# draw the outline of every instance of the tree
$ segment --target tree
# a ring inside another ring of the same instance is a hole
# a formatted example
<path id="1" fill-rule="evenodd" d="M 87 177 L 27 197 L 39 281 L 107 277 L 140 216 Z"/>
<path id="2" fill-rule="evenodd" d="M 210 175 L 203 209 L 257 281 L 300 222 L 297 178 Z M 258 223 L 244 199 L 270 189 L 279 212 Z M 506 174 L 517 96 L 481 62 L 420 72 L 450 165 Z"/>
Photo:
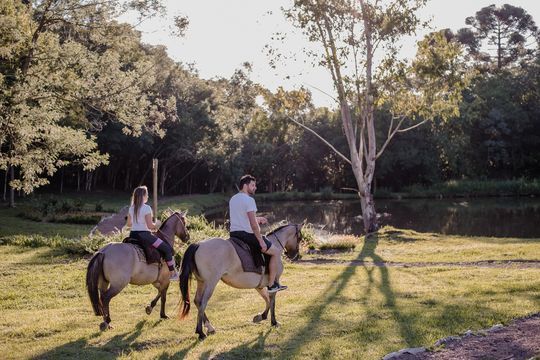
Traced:
<path id="1" fill-rule="evenodd" d="M 155 80 L 153 59 L 145 55 L 140 46 L 140 35 L 129 26 L 117 23 L 114 19 L 121 7 L 117 1 L 49 0 L 30 2 L 7 0 L 0 4 L 0 61 L 0 169 L 9 169 L 11 177 L 10 206 L 14 201 L 13 190 L 18 189 L 28 193 L 48 182 L 57 169 L 71 163 L 80 164 L 86 171 L 107 163 L 107 155 L 97 151 L 95 134 L 109 121 L 116 121 L 122 124 L 124 133 L 139 135 L 144 127 L 161 134 L 161 123 L 168 118 L 175 118 L 173 99 L 157 97 L 151 88 Z M 159 0 L 129 2 L 125 9 L 135 8 L 146 16 L 161 10 Z"/>
<path id="2" fill-rule="evenodd" d="M 468 51 L 476 60 L 489 65 L 496 65 L 496 69 L 500 69 L 521 59 L 530 59 L 538 49 L 539 32 L 532 17 L 523 8 L 505 4 L 499 8 L 493 5 L 482 8 L 472 17 L 466 17 L 465 23 L 471 27 L 460 29 L 457 34 L 460 41 L 467 46 Z"/>
<path id="3" fill-rule="evenodd" d="M 316 64 L 327 68 L 333 81 L 341 114 L 344 135 L 347 141 L 349 157 L 334 149 L 352 168 L 360 198 L 365 232 L 371 232 L 377 229 L 375 206 L 372 191 L 376 162 L 396 134 L 410 130 L 436 117 L 446 118 L 457 114 L 461 93 L 467 81 L 459 56 L 461 52 L 460 45 L 447 39 L 442 32 L 434 33 L 419 43 L 416 58 L 411 63 L 398 59 L 400 37 L 413 34 L 422 23 L 414 12 L 425 4 L 425 0 L 395 0 L 384 4 L 379 1 L 315 0 L 295 0 L 293 8 L 286 10 L 285 15 L 296 27 L 300 28 L 310 41 L 320 45 L 321 51 L 309 51 Z M 392 115 L 386 138 L 382 145 L 377 145 L 375 132 L 376 110 L 385 105 Z M 300 119 L 295 119 L 292 114 L 290 119 L 300 125 L 305 126 Z M 379 49 L 384 52 L 379 59 Z"/>

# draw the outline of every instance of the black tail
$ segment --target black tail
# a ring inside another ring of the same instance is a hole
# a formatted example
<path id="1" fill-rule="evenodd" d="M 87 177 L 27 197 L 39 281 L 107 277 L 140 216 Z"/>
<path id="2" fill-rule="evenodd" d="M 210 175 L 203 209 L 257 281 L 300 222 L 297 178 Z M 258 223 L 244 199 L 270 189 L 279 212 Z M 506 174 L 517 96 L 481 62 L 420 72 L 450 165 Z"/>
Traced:
<path id="1" fill-rule="evenodd" d="M 180 319 L 184 319 L 188 314 L 190 310 L 189 282 L 194 269 L 196 272 L 196 266 L 194 257 L 197 250 L 198 250 L 199 244 L 191 244 L 187 249 L 182 260 L 181 267 L 180 277 L 180 281 L 179 281 L 183 304 L 183 308 L 181 314 L 179 315 Z"/>
<path id="2" fill-rule="evenodd" d="M 102 304 L 99 295 L 98 288 L 99 278 L 102 273 L 103 269 L 103 264 L 104 254 L 99 252 L 93 256 L 89 263 L 87 268 L 86 281 L 86 285 L 88 293 L 95 315 L 103 315 Z"/>

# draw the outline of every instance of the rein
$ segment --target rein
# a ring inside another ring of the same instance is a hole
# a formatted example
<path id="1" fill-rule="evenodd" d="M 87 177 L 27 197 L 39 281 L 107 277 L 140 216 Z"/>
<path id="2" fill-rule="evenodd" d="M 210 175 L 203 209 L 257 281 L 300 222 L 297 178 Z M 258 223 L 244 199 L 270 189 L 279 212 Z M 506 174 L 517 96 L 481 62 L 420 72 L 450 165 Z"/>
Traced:
<path id="1" fill-rule="evenodd" d="M 173 215 L 177 217 L 181 224 L 183 225 L 184 229 L 186 229 L 185 223 L 182 220 L 181 216 L 176 212 L 175 212 L 168 218 L 167 218 L 156 232 L 156 234 L 161 234 L 169 244 L 170 245 L 172 246 L 174 243 L 174 238 L 175 234 L 171 235 L 173 236 L 172 242 L 168 237 L 168 235 L 166 235 L 162 230 L 168 222 L 168 221 Z"/>
<path id="2" fill-rule="evenodd" d="M 301 240 L 301 233 L 299 232 L 299 228 L 297 224 L 294 224 L 295 228 L 295 236 L 297 239 L 297 244 L 299 244 Z M 290 258 L 286 249 L 275 232 L 274 232 L 269 235 L 274 235 L 276 239 L 284 251 L 285 255 L 286 255 Z M 294 258 L 290 259 L 292 260 L 295 260 L 298 256 L 298 251 L 296 255 Z"/>

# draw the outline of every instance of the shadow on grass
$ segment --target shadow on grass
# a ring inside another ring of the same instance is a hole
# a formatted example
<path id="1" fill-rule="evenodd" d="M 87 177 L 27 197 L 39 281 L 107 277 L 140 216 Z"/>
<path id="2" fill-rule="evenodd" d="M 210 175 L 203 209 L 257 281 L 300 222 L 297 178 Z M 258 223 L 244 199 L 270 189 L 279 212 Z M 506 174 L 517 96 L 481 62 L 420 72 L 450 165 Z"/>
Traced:
<path id="1" fill-rule="evenodd" d="M 418 344 L 419 333 L 416 329 L 416 322 L 420 319 L 413 315 L 407 315 L 401 312 L 396 304 L 394 291 L 392 289 L 388 267 L 384 266 L 385 261 L 381 256 L 377 255 L 375 251 L 379 241 L 379 234 L 373 234 L 369 236 L 366 236 L 363 247 L 358 257 L 358 260 L 365 262 L 368 257 L 372 262 L 382 264 L 382 266 L 376 266 L 368 265 L 364 263 L 362 267 L 366 274 L 368 279 L 368 285 L 364 296 L 367 300 L 372 293 L 372 289 L 376 286 L 374 272 L 379 272 L 381 281 L 377 288 L 384 298 L 384 302 L 383 306 L 389 310 L 403 340 L 409 347 Z M 367 308 L 367 318 L 373 318 L 374 312 L 371 308 Z"/>
<path id="2" fill-rule="evenodd" d="M 200 355 L 200 360 L 217 359 L 236 359 L 245 358 L 248 353 L 250 358 L 268 358 L 272 357 L 271 351 L 265 350 L 265 343 L 268 336 L 272 330 L 268 328 L 265 332 L 261 331 L 256 338 L 234 348 L 222 353 L 212 355 L 211 351 L 208 351 Z"/>
<path id="3" fill-rule="evenodd" d="M 324 314 L 330 306 L 340 303 L 341 296 L 360 266 L 350 266 L 345 268 L 341 274 L 337 276 L 316 300 L 306 307 L 301 317 L 306 316 L 309 320 L 305 326 L 294 334 L 290 336 L 289 340 L 280 346 L 282 350 L 279 354 L 271 354 L 276 358 L 291 358 L 297 356 L 301 349 L 322 336 L 321 332 L 322 328 L 321 322 Z M 367 275 L 369 282 L 365 294 L 366 299 L 372 296 L 372 290 L 377 286 L 377 290 L 384 296 L 385 302 L 384 306 L 389 307 L 398 326 L 402 337 L 407 344 L 412 344 L 417 337 L 413 327 L 410 323 L 413 319 L 406 318 L 401 314 L 396 305 L 393 291 L 391 287 L 390 276 L 387 268 L 383 266 L 372 266 L 364 265 L 363 268 Z M 366 238 L 363 248 L 357 257 L 351 262 L 361 262 L 370 257 L 374 262 L 384 263 L 384 259 L 377 255 L 375 251 L 378 244 L 378 238 L 376 234 Z M 371 342 L 384 336 L 371 328 L 376 326 L 367 322 L 370 320 L 354 319 L 346 319 L 346 323 L 357 322 L 358 326 L 356 330 L 360 332 L 359 328 L 363 328 L 366 336 Z M 382 281 L 380 285 L 376 285 L 373 272 L 380 272 Z M 337 329 L 338 334 L 341 329 Z"/>
<path id="4" fill-rule="evenodd" d="M 114 359 L 124 354 L 146 348 L 147 344 L 135 342 L 141 333 L 147 320 L 143 320 L 138 322 L 133 331 L 113 336 L 106 344 L 100 346 L 98 345 L 89 344 L 89 340 L 99 337 L 103 333 L 97 332 L 88 337 L 84 337 L 74 341 L 65 344 L 32 358 L 35 359 L 71 359 L 75 358 L 94 359 Z"/>

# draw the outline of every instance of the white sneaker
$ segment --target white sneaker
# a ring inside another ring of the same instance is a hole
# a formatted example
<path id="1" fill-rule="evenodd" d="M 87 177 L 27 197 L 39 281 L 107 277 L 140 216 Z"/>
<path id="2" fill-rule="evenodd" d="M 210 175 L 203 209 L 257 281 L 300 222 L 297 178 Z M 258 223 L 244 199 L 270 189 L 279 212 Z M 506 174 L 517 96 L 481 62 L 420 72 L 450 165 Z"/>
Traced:
<path id="1" fill-rule="evenodd" d="M 179 275 L 177 271 L 175 271 L 175 272 L 171 274 L 169 280 L 172 281 L 179 281 Z"/>

